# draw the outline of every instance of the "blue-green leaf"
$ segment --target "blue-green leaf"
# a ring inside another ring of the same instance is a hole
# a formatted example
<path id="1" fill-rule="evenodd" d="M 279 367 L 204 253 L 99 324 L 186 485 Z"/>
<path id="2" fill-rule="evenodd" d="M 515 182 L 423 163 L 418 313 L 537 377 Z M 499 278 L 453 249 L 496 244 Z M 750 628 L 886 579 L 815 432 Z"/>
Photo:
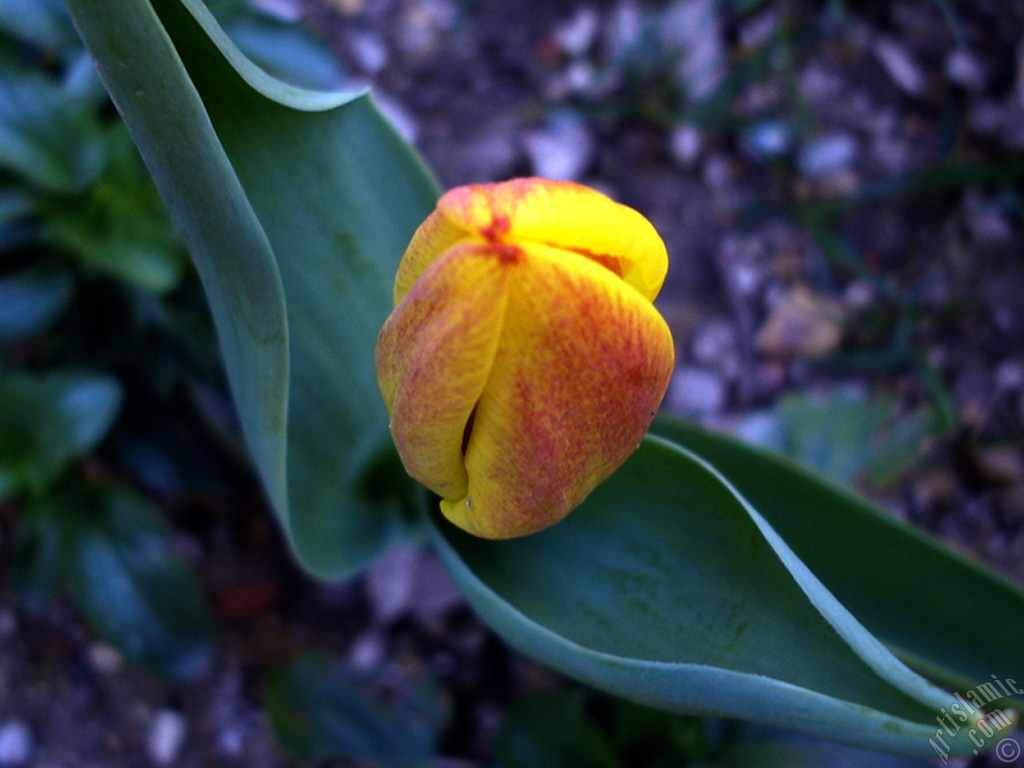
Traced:
<path id="1" fill-rule="evenodd" d="M 9 342 L 44 331 L 53 323 L 68 304 L 74 288 L 74 278 L 68 270 L 38 265 L 0 279 L 0 341 Z"/>
<path id="2" fill-rule="evenodd" d="M 62 372 L 39 376 L 16 372 L 0 379 L 0 497 L 20 491 L 42 492 L 56 479 L 69 463 L 84 456 L 94 449 L 108 432 L 120 408 L 122 391 L 115 379 L 105 375 Z"/>
<path id="3" fill-rule="evenodd" d="M 373 359 L 374 340 L 391 307 L 391 283 L 396 265 L 414 229 L 432 208 L 437 190 L 423 166 L 380 115 L 366 94 L 308 92 L 275 81 L 246 60 L 197 0 L 109 0 L 103 3 L 70 0 L 69 7 L 194 259 L 209 298 L 243 432 L 271 500 L 302 564 L 323 576 L 341 576 L 368 562 L 402 527 L 402 505 L 386 496 L 375 502 L 365 492 L 365 469 L 387 443 L 387 420 L 376 389 Z"/>
<path id="4" fill-rule="evenodd" d="M 1024 680 L 1024 596 L 1020 587 L 896 519 L 844 489 L 786 459 L 690 423 L 659 418 L 652 430 L 712 462 L 766 519 L 810 569 L 867 628 L 909 662 L 962 693 L 996 678 Z M 978 629 L 978 616 L 999 617 L 997 621 L 984 621 L 984 632 Z M 1016 707 L 1024 706 L 1024 695 L 1015 695 Z"/>
<path id="5" fill-rule="evenodd" d="M 901 664 L 829 593 L 756 510 L 716 470 L 688 451 L 655 438 L 647 438 L 634 456 L 565 521 L 534 536 L 499 543 L 476 539 L 439 520 L 433 537 L 454 578 L 483 617 L 517 648 L 582 681 L 644 704 L 679 713 L 704 713 L 749 719 L 871 749 L 924 756 L 930 754 L 938 714 L 952 699 Z M 954 754 L 970 754 L 974 748 L 964 728 L 951 742 Z"/>
<path id="6" fill-rule="evenodd" d="M 98 118 L 90 104 L 73 98 L 57 83 L 37 72 L 4 71 L 0 75 L 0 167 L 16 172 L 43 191 L 65 194 L 80 192 L 97 178 L 104 165 L 103 142 Z"/>
<path id="7" fill-rule="evenodd" d="M 267 707 L 273 729 L 280 744 L 309 766 L 333 757 L 369 761 L 394 768 L 431 765 L 436 733 L 417 722 L 416 713 L 404 712 L 373 699 L 365 688 L 344 674 L 337 663 L 322 655 L 309 653 L 304 655 L 270 677 L 267 689 Z"/>
<path id="8" fill-rule="evenodd" d="M 67 561 L 63 569 L 75 602 L 88 618 L 93 629 L 131 661 L 142 664 L 159 675 L 176 680 L 189 680 L 204 671 L 211 661 L 214 645 L 212 615 L 200 582 L 186 562 L 170 548 L 168 530 L 156 509 L 124 487 L 90 487 L 74 497 L 63 511 L 70 529 L 67 538 Z"/>

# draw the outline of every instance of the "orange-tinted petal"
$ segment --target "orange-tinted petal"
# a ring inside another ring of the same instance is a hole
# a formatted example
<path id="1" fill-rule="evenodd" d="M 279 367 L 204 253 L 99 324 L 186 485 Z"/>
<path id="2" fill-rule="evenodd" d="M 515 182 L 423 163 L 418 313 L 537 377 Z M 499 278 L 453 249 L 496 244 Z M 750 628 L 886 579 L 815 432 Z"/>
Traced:
<path id="1" fill-rule="evenodd" d="M 430 263 L 468 236 L 467 232 L 442 214 L 439 210 L 435 210 L 417 229 L 400 262 L 396 275 L 394 287 L 394 305 L 398 305 Z"/>
<path id="2" fill-rule="evenodd" d="M 447 495 L 441 505 L 444 515 L 471 533 L 490 538 L 506 538 L 536 532 L 562 519 L 630 455 L 640 442 L 664 394 L 673 367 L 674 353 L 670 331 L 653 306 L 612 272 L 582 256 L 541 245 L 523 245 L 521 258 L 510 266 L 505 321 L 496 353 L 478 404 L 465 457 L 468 485 L 464 496 Z"/>
<path id="3" fill-rule="evenodd" d="M 526 178 L 495 184 L 462 186 L 449 191 L 440 198 L 437 209 L 416 232 L 403 259 L 396 279 L 395 296 L 397 304 L 431 261 L 456 243 L 462 241 L 547 244 L 583 255 L 609 268 L 649 300 L 653 300 L 663 283 L 667 269 L 667 255 L 663 242 L 653 227 L 641 214 L 593 190 L 573 182 Z"/>
<path id="4" fill-rule="evenodd" d="M 440 495 L 449 498 L 464 495 L 467 481 L 462 452 L 464 431 L 484 387 L 498 344 L 505 310 L 509 269 L 501 251 L 492 246 L 466 245 L 455 247 L 431 262 L 389 318 L 379 336 L 376 351 L 378 381 L 389 414 L 394 441 L 409 475 Z"/>

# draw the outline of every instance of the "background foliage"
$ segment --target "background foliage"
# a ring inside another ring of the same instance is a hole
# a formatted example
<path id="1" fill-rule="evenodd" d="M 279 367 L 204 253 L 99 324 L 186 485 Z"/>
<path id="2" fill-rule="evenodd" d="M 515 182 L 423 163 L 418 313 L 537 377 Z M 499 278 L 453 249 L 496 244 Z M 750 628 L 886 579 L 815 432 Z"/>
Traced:
<path id="1" fill-rule="evenodd" d="M 214 649 L 211 613 L 193 569 L 204 559 L 177 542 L 160 521 L 165 508 L 191 493 L 225 493 L 253 483 L 240 449 L 197 284 L 121 125 L 113 116 L 58 5 L 44 6 L 34 21 L 9 10 L 11 81 L 0 103 L 19 105 L 7 114 L 2 139 L 4 271 L 0 307 L 5 342 L 0 487 L 20 530 L 14 574 L 17 592 L 26 607 L 45 608 L 62 583 L 95 632 L 130 659 L 182 680 L 201 672 Z M 950 395 L 907 339 L 924 311 L 910 298 L 894 296 L 895 317 L 883 318 L 882 337 L 891 332 L 893 354 L 884 365 L 913 367 L 925 383 L 929 406 L 893 423 L 897 404 L 841 393 L 824 402 L 795 395 L 771 414 L 767 440 L 845 481 L 868 474 L 883 485 L 919 459 L 920 435 L 946 435 L 959 417 L 950 415 Z M 628 715 L 608 715 L 608 709 L 630 711 L 629 705 L 595 704 L 578 691 L 521 709 L 525 713 L 552 707 L 592 736 L 575 745 L 556 745 L 546 759 L 615 764 L 638 749 L 626 736 L 603 740 L 595 734 Z M 633 716 L 656 736 L 650 759 L 727 759 L 731 744 L 771 754 L 762 737 L 727 734 L 699 740 L 702 724 L 650 714 Z M 249 53 L 262 63 L 297 61 L 295 55 L 279 55 L 282 40 L 299 47 L 303 73 L 323 72 L 323 83 L 338 77 L 321 49 L 282 33 L 281 24 L 240 7 L 221 10 L 240 42 L 256 40 Z M 307 759 L 333 751 L 358 755 L 346 725 L 376 710 L 341 678 L 336 699 L 327 696 L 309 705 L 327 708 L 310 716 L 338 723 L 332 744 L 309 745 L 275 717 L 284 744 Z M 843 214 L 829 202 L 796 207 L 826 254 L 855 271 L 863 265 L 831 230 Z M 495 747 L 507 764 L 516 764 L 516 749 L 545 749 L 545 739 L 559 740 L 529 714 L 511 714 Z M 285 668 L 266 689 L 271 713 L 302 707 L 290 697 L 323 659 Z M 659 81 L 644 74 L 664 66 L 656 62 L 625 65 L 624 95 L 640 94 L 642 104 L 661 99 Z M 220 623 L 269 599 L 257 589 L 244 594 L 214 595 Z M 861 451 L 835 449 L 878 441 L 893 459 L 857 466 Z M 813 431 L 825 412 L 850 438 L 833 442 Z M 976 177 L 937 165 L 933 178 L 955 187 Z M 427 750 L 445 727 L 440 722 L 419 736 L 399 743 Z M 720 104 L 759 71 L 739 70 L 721 91 Z M 685 110 L 686 96 L 666 95 L 671 110 Z M 775 750 L 822 750 L 821 745 L 777 745 Z M 636 108 L 641 118 L 659 123 L 646 106 Z M 515 746 L 518 738 L 537 739 L 541 746 Z M 192 523 L 189 527 L 205 541 L 209 530 Z M 116 595 L 93 584 L 125 586 Z M 53 423 L 26 416 L 52 413 Z M 276 42 L 259 54 L 259 40 Z M 332 676 L 314 672 L 330 688 Z M 734 127 L 701 119 L 701 125 Z M 786 44 L 781 33 L 771 45 Z"/>

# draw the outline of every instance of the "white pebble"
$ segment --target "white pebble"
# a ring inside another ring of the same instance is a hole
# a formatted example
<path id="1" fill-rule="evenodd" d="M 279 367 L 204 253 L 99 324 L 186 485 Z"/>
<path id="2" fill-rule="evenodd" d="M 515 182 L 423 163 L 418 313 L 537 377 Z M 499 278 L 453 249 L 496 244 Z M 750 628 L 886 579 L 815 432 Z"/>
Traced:
<path id="1" fill-rule="evenodd" d="M 163 766 L 171 765 L 175 763 L 183 746 L 186 734 L 187 726 L 185 718 L 177 711 L 166 709 L 156 713 L 151 721 L 148 734 L 147 749 L 150 757 L 154 763 Z"/>
<path id="2" fill-rule="evenodd" d="M 811 142 L 803 147 L 798 158 L 798 165 L 802 174 L 811 179 L 818 179 L 826 177 L 849 166 L 857 154 L 858 146 L 856 141 L 850 134 L 829 134 Z"/>
<path id="3" fill-rule="evenodd" d="M 0 766 L 19 766 L 29 762 L 34 744 L 32 731 L 28 724 L 20 720 L 11 720 L 0 726 Z"/>
<path id="4" fill-rule="evenodd" d="M 670 149 L 673 156 L 680 165 L 685 168 L 691 167 L 699 157 L 703 144 L 701 132 L 697 127 L 691 124 L 681 124 L 674 128 L 670 137 Z"/>
<path id="5" fill-rule="evenodd" d="M 904 91 L 911 96 L 920 96 L 925 92 L 926 83 L 924 75 L 907 49 L 893 39 L 887 38 L 881 38 L 875 43 L 874 50 L 876 56 L 893 81 Z"/>
<path id="6" fill-rule="evenodd" d="M 594 9 L 587 7 L 580 7 L 568 21 L 557 28 L 554 36 L 561 49 L 569 56 L 576 57 L 584 55 L 593 44 L 599 25 L 599 18 L 597 13 Z"/>
<path id="7" fill-rule="evenodd" d="M 719 413 L 725 405 L 727 396 L 725 383 L 721 377 L 710 371 L 693 367 L 678 367 L 674 374 L 668 396 L 668 405 L 671 410 L 682 415 L 695 417 L 713 415 Z"/>

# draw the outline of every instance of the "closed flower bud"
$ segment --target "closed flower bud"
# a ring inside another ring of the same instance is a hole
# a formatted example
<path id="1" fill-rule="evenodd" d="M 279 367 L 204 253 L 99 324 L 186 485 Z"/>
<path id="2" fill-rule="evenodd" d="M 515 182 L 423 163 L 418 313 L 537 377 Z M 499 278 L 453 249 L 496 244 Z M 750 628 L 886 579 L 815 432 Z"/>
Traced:
<path id="1" fill-rule="evenodd" d="M 645 217 L 595 191 L 573 183 L 538 179 L 518 179 L 502 183 L 460 187 L 447 192 L 413 237 L 399 265 L 394 292 L 395 308 L 377 339 L 377 374 L 398 452 L 409 474 L 441 497 L 441 511 L 451 522 L 476 535 L 497 539 L 532 534 L 561 520 L 636 450 L 666 390 L 674 362 L 673 342 L 667 325 L 652 304 L 666 276 L 667 256 L 663 242 Z"/>

